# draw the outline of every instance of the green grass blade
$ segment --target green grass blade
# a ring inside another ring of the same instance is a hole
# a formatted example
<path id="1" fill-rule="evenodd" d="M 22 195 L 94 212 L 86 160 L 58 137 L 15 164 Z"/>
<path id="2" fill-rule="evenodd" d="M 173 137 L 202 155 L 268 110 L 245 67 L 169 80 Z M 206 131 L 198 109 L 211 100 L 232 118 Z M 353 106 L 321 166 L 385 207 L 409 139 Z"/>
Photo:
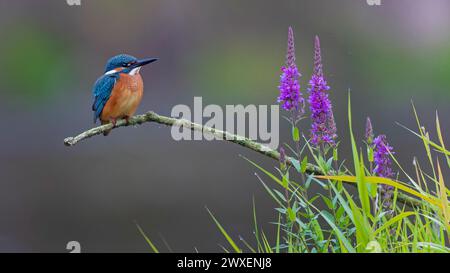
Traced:
<path id="1" fill-rule="evenodd" d="M 283 182 L 271 173 L 256 163 L 247 158 L 243 156 L 242 157 L 257 168 L 268 176 L 273 180 L 283 187 Z"/>
<path id="2" fill-rule="evenodd" d="M 212 218 L 219 229 L 230 245 L 237 253 L 241 253 L 242 251 L 228 234 L 222 226 L 214 216 L 211 211 L 207 208 L 206 209 Z"/>
<path id="3" fill-rule="evenodd" d="M 135 223 L 139 231 L 144 238 L 148 244 L 152 249 L 154 253 L 159 253 L 158 249 L 155 246 L 145 233 L 140 226 L 136 223 Z"/>
<path id="4" fill-rule="evenodd" d="M 255 229 L 255 237 L 257 244 L 257 248 L 258 252 L 262 252 L 260 251 L 262 250 L 260 241 L 259 237 L 259 233 L 257 221 L 256 212 L 256 207 L 254 197 L 253 200 L 253 217 Z"/>
<path id="5" fill-rule="evenodd" d="M 281 215 L 279 212 L 278 216 L 277 229 L 276 246 L 276 253 L 280 253 L 280 239 L 281 223 Z"/>
<path id="6" fill-rule="evenodd" d="M 397 215 L 386 222 L 372 234 L 375 236 L 378 235 L 380 232 L 395 224 L 400 221 L 404 218 L 408 217 L 416 214 L 413 212 L 404 212 Z"/>
<path id="7" fill-rule="evenodd" d="M 365 183 L 364 176 L 364 166 L 361 165 L 362 161 L 362 157 L 359 156 L 357 146 L 354 137 L 352 127 L 352 120 L 351 103 L 350 92 L 348 95 L 348 118 L 350 135 L 354 165 L 355 172 L 357 179 L 357 184 L 358 192 L 361 204 L 365 215 L 370 215 L 370 201 L 369 196 L 368 189 Z"/>

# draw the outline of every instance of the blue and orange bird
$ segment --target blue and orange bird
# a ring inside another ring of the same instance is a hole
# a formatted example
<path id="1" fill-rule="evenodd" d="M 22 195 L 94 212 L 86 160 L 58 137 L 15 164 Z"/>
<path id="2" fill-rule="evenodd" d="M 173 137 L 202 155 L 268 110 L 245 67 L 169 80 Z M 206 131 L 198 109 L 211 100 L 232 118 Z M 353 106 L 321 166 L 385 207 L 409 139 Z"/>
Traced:
<path id="1" fill-rule="evenodd" d="M 93 92 L 94 101 L 92 107 L 94 114 L 94 124 L 99 118 L 102 124 L 112 123 L 114 126 L 118 119 L 124 119 L 128 120 L 136 111 L 142 99 L 144 86 L 142 78 L 139 72 L 142 67 L 159 59 L 155 58 L 138 59 L 132 56 L 125 54 L 120 54 L 109 59 L 105 68 L 105 73 L 94 83 Z M 106 135 L 110 132 L 103 133 Z"/>

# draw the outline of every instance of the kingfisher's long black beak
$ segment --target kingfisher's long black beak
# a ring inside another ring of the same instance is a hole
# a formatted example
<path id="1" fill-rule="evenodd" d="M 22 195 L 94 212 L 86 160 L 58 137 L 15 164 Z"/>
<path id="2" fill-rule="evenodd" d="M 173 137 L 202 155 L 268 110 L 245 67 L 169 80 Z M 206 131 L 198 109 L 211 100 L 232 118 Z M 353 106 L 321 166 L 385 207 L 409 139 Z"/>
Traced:
<path id="1" fill-rule="evenodd" d="M 131 69 L 143 66 L 156 61 L 159 59 L 157 58 L 144 58 L 146 59 L 141 59 L 136 61 L 135 63 L 130 66 Z"/>

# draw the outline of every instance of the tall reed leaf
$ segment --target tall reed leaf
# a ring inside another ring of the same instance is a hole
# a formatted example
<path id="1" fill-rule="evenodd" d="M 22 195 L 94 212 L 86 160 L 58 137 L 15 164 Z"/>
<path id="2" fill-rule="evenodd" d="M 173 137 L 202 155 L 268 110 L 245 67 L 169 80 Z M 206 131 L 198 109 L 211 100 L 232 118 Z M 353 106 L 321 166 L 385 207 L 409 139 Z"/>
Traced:
<path id="1" fill-rule="evenodd" d="M 348 114 L 349 128 L 352 148 L 352 152 L 354 163 L 355 172 L 357 179 L 357 184 L 358 192 L 361 204 L 365 215 L 370 215 L 370 202 L 368 190 L 364 178 L 364 167 L 360 163 L 360 158 L 358 154 L 358 151 L 354 137 L 352 127 L 352 119 L 351 104 L 350 91 L 348 97 Z"/>

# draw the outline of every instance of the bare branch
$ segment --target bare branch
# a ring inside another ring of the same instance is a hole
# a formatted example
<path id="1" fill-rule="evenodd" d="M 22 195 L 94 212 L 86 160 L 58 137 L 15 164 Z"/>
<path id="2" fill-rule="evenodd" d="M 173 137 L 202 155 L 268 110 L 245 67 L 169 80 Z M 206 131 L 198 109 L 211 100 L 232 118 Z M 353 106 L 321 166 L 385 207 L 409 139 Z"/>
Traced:
<path id="1" fill-rule="evenodd" d="M 276 160 L 279 160 L 280 156 L 279 152 L 270 148 L 263 144 L 254 141 L 245 137 L 237 135 L 224 131 L 198 124 L 185 119 L 180 119 L 159 115 L 152 111 L 150 111 L 144 114 L 133 116 L 127 121 L 122 119 L 117 121 L 115 126 L 108 124 L 102 125 L 85 131 L 74 137 L 68 137 L 64 139 L 64 144 L 67 146 L 74 146 L 79 142 L 84 140 L 111 130 L 120 127 L 140 125 L 147 122 L 152 122 L 169 126 L 174 126 L 187 128 L 191 130 L 214 135 L 218 139 L 222 139 L 234 143 L 252 150 Z M 398 200 L 410 206 L 418 206 L 423 203 L 419 200 L 400 192 L 398 194 Z M 308 163 L 305 171 L 307 174 L 320 175 L 325 174 L 317 167 Z M 291 157 L 286 157 L 287 163 L 292 166 L 294 162 L 298 163 L 298 161 Z"/>
<path id="2" fill-rule="evenodd" d="M 108 124 L 102 125 L 85 131 L 74 137 L 68 137 L 64 139 L 64 144 L 67 146 L 74 146 L 79 142 L 89 138 L 95 136 L 119 127 L 139 125 L 148 122 L 152 122 L 170 126 L 184 127 L 193 131 L 205 132 L 214 136 L 218 139 L 222 139 L 250 149 L 279 161 L 280 156 L 279 152 L 270 148 L 265 145 L 258 143 L 247 138 L 224 131 L 198 124 L 185 119 L 178 119 L 159 115 L 152 111 L 150 111 L 145 114 L 131 117 L 128 121 L 128 123 L 124 120 L 118 120 L 115 126 Z M 318 168 L 313 165 L 308 165 L 306 172 L 312 174 L 323 174 Z M 287 157 L 287 161 L 289 165 L 293 165 L 292 163 L 295 159 Z"/>

